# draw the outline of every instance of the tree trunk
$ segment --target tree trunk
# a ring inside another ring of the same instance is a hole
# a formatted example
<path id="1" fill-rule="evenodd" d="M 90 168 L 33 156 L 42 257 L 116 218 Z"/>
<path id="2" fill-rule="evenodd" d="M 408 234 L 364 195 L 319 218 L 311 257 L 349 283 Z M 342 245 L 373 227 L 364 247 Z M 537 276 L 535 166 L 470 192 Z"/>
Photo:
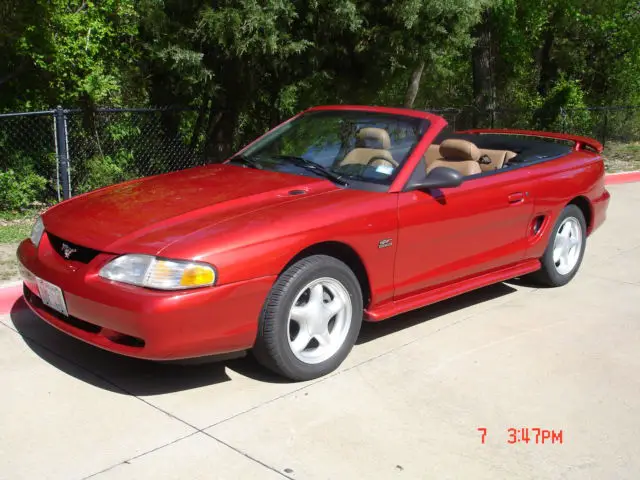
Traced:
<path id="1" fill-rule="evenodd" d="M 204 126 L 205 118 L 207 118 L 207 114 L 210 110 L 211 97 L 207 95 L 204 99 L 202 104 L 199 110 L 198 115 L 192 133 L 190 141 L 190 147 L 193 151 L 196 149 L 198 144 L 200 135 Z"/>
<path id="2" fill-rule="evenodd" d="M 496 98 L 496 92 L 493 67 L 494 61 L 492 49 L 491 22 L 491 11 L 487 10 L 483 13 L 481 22 L 476 28 L 474 34 L 476 42 L 472 52 L 473 86 L 474 104 L 480 111 L 495 110 Z M 473 124 L 477 127 L 480 120 L 479 112 L 474 112 Z"/>
<path id="3" fill-rule="evenodd" d="M 208 163 L 219 163 L 227 159 L 233 153 L 234 135 L 237 129 L 240 111 L 235 108 L 225 108 L 224 110 L 218 111 L 212 109 L 204 151 L 205 157 Z"/>
<path id="4" fill-rule="evenodd" d="M 538 85 L 538 91 L 542 96 L 546 96 L 557 76 L 557 67 L 551 57 L 552 50 L 554 42 L 554 30 L 556 27 L 556 22 L 558 19 L 558 14 L 554 13 L 551 18 L 545 35 L 544 42 L 539 52 L 538 57 L 540 71 L 540 75 Z"/>
<path id="5" fill-rule="evenodd" d="M 412 108 L 418 93 L 422 74 L 425 67 L 425 63 L 423 60 L 414 70 L 411 75 L 408 85 L 405 97 L 404 103 L 404 107 L 408 108 Z"/>

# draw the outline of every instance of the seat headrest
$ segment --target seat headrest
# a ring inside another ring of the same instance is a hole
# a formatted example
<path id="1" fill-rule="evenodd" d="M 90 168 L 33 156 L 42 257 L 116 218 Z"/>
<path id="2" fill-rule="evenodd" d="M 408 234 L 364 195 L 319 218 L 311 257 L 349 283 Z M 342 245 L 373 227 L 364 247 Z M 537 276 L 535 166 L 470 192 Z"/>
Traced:
<path id="1" fill-rule="evenodd" d="M 356 148 L 367 148 L 388 150 L 391 146 L 390 136 L 386 130 L 379 128 L 367 127 L 359 130 L 357 134 L 356 144 Z"/>
<path id="2" fill-rule="evenodd" d="M 439 149 L 440 155 L 443 158 L 450 161 L 478 161 L 481 157 L 481 153 L 477 146 L 469 141 L 457 139 L 447 139 L 442 142 Z"/>

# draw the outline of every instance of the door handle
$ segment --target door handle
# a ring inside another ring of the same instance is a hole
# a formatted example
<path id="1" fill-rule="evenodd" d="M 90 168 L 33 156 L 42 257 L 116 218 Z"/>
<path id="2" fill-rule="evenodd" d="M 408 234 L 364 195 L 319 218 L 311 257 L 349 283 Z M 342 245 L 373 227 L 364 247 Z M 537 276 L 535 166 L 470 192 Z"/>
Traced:
<path id="1" fill-rule="evenodd" d="M 516 192 L 509 195 L 508 196 L 508 202 L 511 204 L 523 203 L 525 197 L 525 193 L 521 192 Z"/>

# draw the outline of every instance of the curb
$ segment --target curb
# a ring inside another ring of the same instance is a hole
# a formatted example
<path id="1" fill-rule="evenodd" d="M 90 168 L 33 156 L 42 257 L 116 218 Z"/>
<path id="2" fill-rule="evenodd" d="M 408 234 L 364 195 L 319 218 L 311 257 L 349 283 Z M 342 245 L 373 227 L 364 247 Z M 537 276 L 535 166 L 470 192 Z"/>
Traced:
<path id="1" fill-rule="evenodd" d="M 6 314 L 10 313 L 15 303 L 19 300 L 22 295 L 22 286 L 21 282 L 16 284 L 11 284 L 7 286 L 0 288 L 0 315 Z"/>
<path id="2" fill-rule="evenodd" d="M 630 172 L 624 172 L 609 174 L 606 175 L 605 183 L 608 185 L 621 184 L 627 183 L 636 182 L 640 181 L 640 171 L 632 171 Z"/>
<path id="3" fill-rule="evenodd" d="M 22 282 L 16 282 L 4 286 L 0 286 L 0 315 L 9 314 L 14 305 L 20 298 L 22 294 Z M 636 182 L 640 182 L 640 171 L 634 171 L 630 172 L 624 172 L 607 174 L 604 182 L 608 185 L 612 185 Z"/>

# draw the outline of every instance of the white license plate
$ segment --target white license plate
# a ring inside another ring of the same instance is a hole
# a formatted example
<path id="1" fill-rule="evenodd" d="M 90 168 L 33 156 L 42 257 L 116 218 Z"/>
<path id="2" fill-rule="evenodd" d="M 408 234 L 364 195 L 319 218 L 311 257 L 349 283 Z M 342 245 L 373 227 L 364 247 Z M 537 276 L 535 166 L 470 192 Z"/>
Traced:
<path id="1" fill-rule="evenodd" d="M 53 309 L 66 316 L 68 315 L 66 304 L 62 290 L 57 286 L 40 278 L 36 278 L 36 283 L 37 283 L 41 299 L 44 304 Z"/>

